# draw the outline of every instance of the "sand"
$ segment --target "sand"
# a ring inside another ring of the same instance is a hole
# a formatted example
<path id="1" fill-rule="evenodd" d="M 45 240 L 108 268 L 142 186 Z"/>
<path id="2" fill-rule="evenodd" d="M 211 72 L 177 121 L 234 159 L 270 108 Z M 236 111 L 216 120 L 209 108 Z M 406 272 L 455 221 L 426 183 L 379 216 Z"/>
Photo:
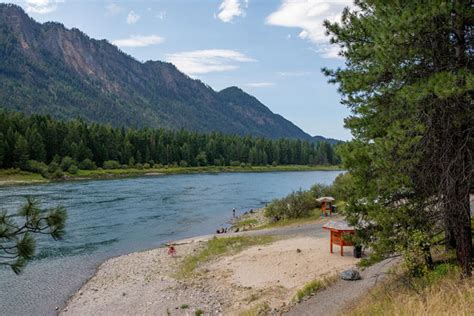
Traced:
<path id="1" fill-rule="evenodd" d="M 296 291 L 309 281 L 333 274 L 352 266 L 357 262 L 350 253 L 351 247 L 347 247 L 346 256 L 342 257 L 338 254 L 328 254 L 328 238 L 314 237 L 290 236 L 267 245 L 251 247 L 235 255 L 222 257 L 199 267 L 195 277 L 185 280 L 177 280 L 174 276 L 180 263 L 186 255 L 196 253 L 204 244 L 205 238 L 197 238 L 184 241 L 176 247 L 178 256 L 174 258 L 168 256 L 164 248 L 135 253 L 111 259 L 102 264 L 95 275 L 71 298 L 60 314 L 68 315 L 193 315 L 199 309 L 210 315 L 236 315 L 254 306 L 265 303 L 273 310 L 281 309 L 289 304 Z"/>

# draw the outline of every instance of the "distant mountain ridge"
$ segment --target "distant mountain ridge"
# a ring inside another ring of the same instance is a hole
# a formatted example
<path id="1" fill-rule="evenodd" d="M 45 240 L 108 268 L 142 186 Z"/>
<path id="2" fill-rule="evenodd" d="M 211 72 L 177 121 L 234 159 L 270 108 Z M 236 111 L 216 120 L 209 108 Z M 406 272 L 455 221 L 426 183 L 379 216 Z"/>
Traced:
<path id="1" fill-rule="evenodd" d="M 292 138 L 313 141 L 312 137 L 283 117 L 272 112 L 254 97 L 234 86 L 218 92 L 198 80 L 193 79 L 182 73 L 171 63 L 156 61 L 139 62 L 105 40 L 92 39 L 78 29 L 66 29 L 61 23 L 49 22 L 41 24 L 33 20 L 18 5 L 0 4 L 0 107 L 30 113 L 50 114 L 61 119 L 80 117 L 89 121 L 111 124 L 115 126 L 184 129 L 201 132 L 217 131 L 230 134 L 261 136 L 272 138 Z"/>

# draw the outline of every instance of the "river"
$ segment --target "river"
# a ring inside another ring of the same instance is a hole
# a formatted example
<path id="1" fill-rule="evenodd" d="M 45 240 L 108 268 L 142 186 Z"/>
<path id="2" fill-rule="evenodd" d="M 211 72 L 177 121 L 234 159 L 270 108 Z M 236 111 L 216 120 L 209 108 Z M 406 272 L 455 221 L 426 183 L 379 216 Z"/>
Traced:
<path id="1" fill-rule="evenodd" d="M 297 189 L 307 189 L 316 183 L 330 184 L 341 171 L 309 171 L 303 172 L 245 173 L 198 174 L 143 177 L 108 180 L 82 181 L 0 188 L 0 204 L 2 209 L 15 210 L 24 202 L 27 196 L 34 197 L 41 201 L 44 208 L 61 204 L 68 210 L 67 232 L 65 238 L 59 242 L 42 235 L 38 242 L 36 259 L 29 263 L 22 275 L 16 277 L 10 269 L 0 269 L 0 309 L 2 315 L 54 315 L 56 307 L 61 307 L 67 299 L 72 294 L 92 275 L 99 264 L 110 257 L 157 247 L 168 241 L 199 235 L 213 233 L 218 228 L 226 225 L 232 217 L 232 209 L 236 208 L 238 214 L 253 208 L 260 208 L 273 199 L 281 197 Z"/>

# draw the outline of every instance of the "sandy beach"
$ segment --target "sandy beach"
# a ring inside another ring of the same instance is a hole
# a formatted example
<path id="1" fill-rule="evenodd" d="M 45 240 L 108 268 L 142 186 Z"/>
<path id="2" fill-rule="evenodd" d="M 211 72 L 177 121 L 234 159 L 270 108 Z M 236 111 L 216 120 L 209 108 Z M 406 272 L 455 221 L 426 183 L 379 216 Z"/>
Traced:
<path id="1" fill-rule="evenodd" d="M 185 256 L 198 253 L 212 236 L 196 237 L 176 243 L 177 257 L 170 257 L 164 248 L 135 253 L 111 259 L 101 265 L 94 276 L 69 300 L 65 308 L 60 311 L 60 315 L 193 315 L 201 310 L 205 315 L 238 315 L 263 305 L 270 311 L 282 311 L 292 302 L 296 291 L 312 280 L 326 278 L 354 265 L 358 261 L 352 255 L 352 247 L 345 248 L 345 256 L 329 253 L 328 237 L 323 234 L 305 233 L 314 231 L 310 226 L 299 232 L 289 230 L 290 234 L 280 234 L 285 228 L 273 229 L 265 233 L 279 236 L 270 244 L 253 246 L 233 255 L 223 256 L 199 266 L 193 277 L 184 279 L 176 278 L 176 273 Z M 315 230 L 320 230 L 321 224 L 313 224 Z M 226 234 L 233 237 L 237 234 Z"/>

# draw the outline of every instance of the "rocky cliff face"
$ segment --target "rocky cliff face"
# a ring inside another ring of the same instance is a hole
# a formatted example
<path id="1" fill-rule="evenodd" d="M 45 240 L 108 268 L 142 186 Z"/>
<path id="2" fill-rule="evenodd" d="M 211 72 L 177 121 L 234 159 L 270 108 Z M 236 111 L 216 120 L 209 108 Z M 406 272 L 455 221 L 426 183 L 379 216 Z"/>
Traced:
<path id="1" fill-rule="evenodd" d="M 200 81 L 192 79 L 182 73 L 173 64 L 157 61 L 139 62 L 105 40 L 92 39 L 78 29 L 66 29 L 62 24 L 51 22 L 40 24 L 33 20 L 18 5 L 0 4 L 0 106 L 29 113 L 50 114 L 58 118 L 65 119 L 80 116 L 87 120 L 118 126 L 180 128 L 203 132 L 217 131 L 234 134 L 264 136 L 274 138 L 284 137 L 311 140 L 310 136 L 284 118 L 273 113 L 255 98 L 234 87 L 226 89 L 218 93 Z"/>

